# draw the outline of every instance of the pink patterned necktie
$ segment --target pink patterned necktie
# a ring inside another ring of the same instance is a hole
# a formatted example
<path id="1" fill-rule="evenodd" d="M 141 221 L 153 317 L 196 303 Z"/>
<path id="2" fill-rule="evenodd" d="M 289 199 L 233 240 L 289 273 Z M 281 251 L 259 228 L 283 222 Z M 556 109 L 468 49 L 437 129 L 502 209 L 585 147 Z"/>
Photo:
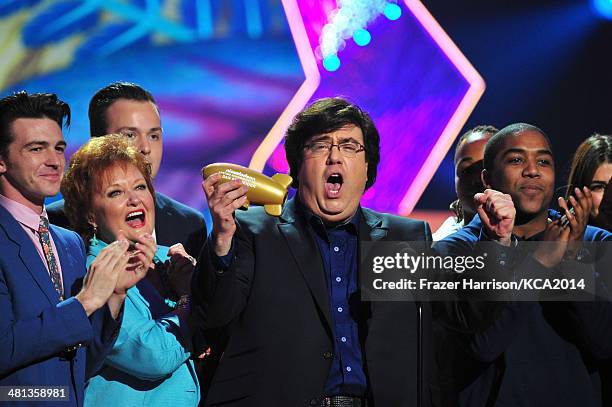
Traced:
<path id="1" fill-rule="evenodd" d="M 55 288 L 59 295 L 61 301 L 63 301 L 63 288 L 56 259 L 51 244 L 49 232 L 49 222 L 47 218 L 41 215 L 38 232 L 40 240 L 47 263 L 52 281 Z"/>

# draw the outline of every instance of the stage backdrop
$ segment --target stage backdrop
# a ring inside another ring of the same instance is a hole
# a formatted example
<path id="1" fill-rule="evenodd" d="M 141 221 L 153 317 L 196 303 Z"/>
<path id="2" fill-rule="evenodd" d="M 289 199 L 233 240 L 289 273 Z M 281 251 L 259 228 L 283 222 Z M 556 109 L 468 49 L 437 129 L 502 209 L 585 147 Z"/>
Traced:
<path id="1" fill-rule="evenodd" d="M 381 163 L 376 185 L 367 192 L 363 203 L 377 209 L 400 214 L 409 214 L 485 88 L 484 82 L 420 2 L 389 0 L 283 0 L 197 0 L 71 0 L 67 1 L 31 0 L 4 2 L 0 7 L 0 89 L 2 96 L 23 88 L 30 92 L 55 92 L 72 106 L 74 124 L 66 134 L 69 155 L 88 139 L 87 105 L 93 92 L 113 81 L 135 81 L 154 94 L 160 107 L 164 132 L 164 155 L 155 188 L 206 213 L 199 172 L 203 165 L 218 161 L 249 165 L 269 175 L 287 171 L 281 137 L 294 114 L 317 97 L 344 95 L 369 111 L 381 132 Z"/>

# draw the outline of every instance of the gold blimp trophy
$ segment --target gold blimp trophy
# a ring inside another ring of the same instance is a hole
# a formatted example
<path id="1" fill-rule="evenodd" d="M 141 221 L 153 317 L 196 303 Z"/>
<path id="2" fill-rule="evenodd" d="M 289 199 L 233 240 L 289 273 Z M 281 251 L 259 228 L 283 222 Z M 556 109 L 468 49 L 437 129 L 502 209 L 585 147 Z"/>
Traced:
<path id="1" fill-rule="evenodd" d="M 282 211 L 282 206 L 287 199 L 288 189 L 292 182 L 292 177 L 286 174 L 277 173 L 271 177 L 264 175 L 258 171 L 234 164 L 226 163 L 214 163 L 206 166 L 202 169 L 202 176 L 206 178 L 216 173 L 221 174 L 221 183 L 228 182 L 234 180 L 239 180 L 249 188 L 247 195 L 247 200 L 243 206 L 244 210 L 248 208 L 250 204 L 263 205 L 265 212 L 270 215 L 279 217 Z"/>

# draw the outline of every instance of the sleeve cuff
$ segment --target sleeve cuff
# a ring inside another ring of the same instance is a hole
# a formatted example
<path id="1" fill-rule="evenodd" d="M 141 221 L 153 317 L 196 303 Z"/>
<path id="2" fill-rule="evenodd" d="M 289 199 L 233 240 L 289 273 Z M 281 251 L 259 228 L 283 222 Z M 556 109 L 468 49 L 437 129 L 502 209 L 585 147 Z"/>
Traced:
<path id="1" fill-rule="evenodd" d="M 221 273 L 229 269 L 233 263 L 234 255 L 234 243 L 233 239 L 229 252 L 223 256 L 219 256 L 213 251 L 214 244 L 212 239 L 212 235 L 209 235 L 208 240 L 208 244 L 210 256 L 213 265 L 216 270 Z"/>
<path id="2" fill-rule="evenodd" d="M 75 343 L 72 345 L 80 345 L 91 342 L 93 339 L 93 329 L 85 311 L 81 303 L 75 298 L 75 297 L 71 297 L 55 305 L 61 312 L 62 317 L 66 330 L 71 332 L 71 337 L 75 337 Z"/>

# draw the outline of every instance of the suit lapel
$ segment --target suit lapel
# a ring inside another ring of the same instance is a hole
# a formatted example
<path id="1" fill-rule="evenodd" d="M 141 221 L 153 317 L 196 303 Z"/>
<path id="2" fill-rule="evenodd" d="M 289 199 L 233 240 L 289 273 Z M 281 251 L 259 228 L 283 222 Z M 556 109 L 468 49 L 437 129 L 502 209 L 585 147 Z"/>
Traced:
<path id="1" fill-rule="evenodd" d="M 296 212 L 296 202 L 295 198 L 288 202 L 281 216 L 278 228 L 285 239 L 298 267 L 310 290 L 317 305 L 324 316 L 330 330 L 333 325 L 331 317 L 328 291 L 325 273 L 319 251 L 313 238 L 309 234 L 306 226 Z M 375 241 L 383 239 L 387 236 L 388 229 L 380 215 L 363 207 L 360 221 L 359 232 L 359 241 Z"/>
<path id="2" fill-rule="evenodd" d="M 362 265 L 362 259 L 367 257 L 367 253 L 362 253 L 362 249 L 361 242 L 365 241 L 369 242 L 381 240 L 387 236 L 388 228 L 382 217 L 377 213 L 365 208 L 361 208 L 362 216 L 360 220 L 359 235 L 358 265 Z M 361 307 L 359 313 L 358 326 L 360 341 L 367 353 L 369 346 L 367 346 L 368 342 L 369 325 L 372 319 L 372 315 L 377 309 L 381 305 L 377 302 L 366 301 L 360 300 Z M 364 358 L 364 363 L 368 364 Z M 359 282 L 360 284 L 360 275 Z"/>
<path id="3" fill-rule="evenodd" d="M 5 231 L 10 240 L 19 246 L 19 257 L 40 288 L 47 298 L 51 305 L 56 305 L 59 301 L 59 297 L 54 287 L 49 274 L 35 246 L 22 227 L 5 208 L 0 205 L 0 224 Z"/>
<path id="4" fill-rule="evenodd" d="M 362 214 L 359 230 L 359 241 L 377 241 L 383 239 L 387 236 L 388 228 L 380 215 L 366 208 L 361 208 Z"/>
<path id="5" fill-rule="evenodd" d="M 328 325 L 329 331 L 331 333 L 332 322 L 330 314 L 330 308 L 328 291 L 325 273 L 319 251 L 313 238 L 310 236 L 306 226 L 298 217 L 296 213 L 296 204 L 295 199 L 291 199 L 286 205 L 278 225 L 279 230 L 285 239 L 301 274 L 306 282 L 317 305 L 324 317 Z"/>

